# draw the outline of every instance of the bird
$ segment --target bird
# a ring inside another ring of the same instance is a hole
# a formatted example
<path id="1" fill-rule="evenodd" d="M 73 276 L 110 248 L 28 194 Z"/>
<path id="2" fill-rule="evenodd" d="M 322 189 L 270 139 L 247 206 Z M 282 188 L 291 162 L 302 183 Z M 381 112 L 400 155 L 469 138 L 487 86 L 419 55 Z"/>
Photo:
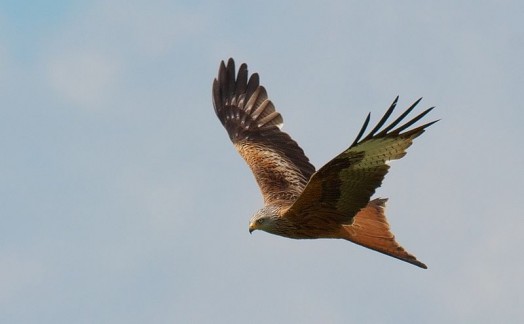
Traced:
<path id="1" fill-rule="evenodd" d="M 371 198 L 389 170 L 389 161 L 402 158 L 415 139 L 438 119 L 416 127 L 411 127 L 435 107 L 430 107 L 408 120 L 404 121 L 421 100 L 421 97 L 388 125 L 384 126 L 396 107 L 399 99 L 398 95 L 374 128 L 364 136 L 370 120 L 369 112 L 354 141 L 348 148 L 317 170 L 310 162 L 303 150 L 286 132 L 282 131 L 283 119 L 268 96 L 266 89 L 261 85 L 258 73 L 248 74 L 248 66 L 243 62 L 236 73 L 234 58 L 230 58 L 227 62 L 221 61 L 217 78 L 213 79 L 212 92 L 214 111 L 227 132 L 235 148 L 251 169 L 263 197 L 264 206 L 253 215 L 249 223 L 249 233 L 258 230 L 293 239 L 343 239 L 425 269 L 428 267 L 403 248 L 395 239 L 385 214 L 386 198 Z"/>

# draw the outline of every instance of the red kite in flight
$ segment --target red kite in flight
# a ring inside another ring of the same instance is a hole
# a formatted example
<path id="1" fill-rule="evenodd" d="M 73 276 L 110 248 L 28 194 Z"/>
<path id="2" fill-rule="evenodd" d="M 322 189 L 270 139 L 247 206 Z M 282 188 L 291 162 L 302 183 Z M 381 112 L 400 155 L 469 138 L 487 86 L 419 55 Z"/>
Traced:
<path id="1" fill-rule="evenodd" d="M 397 243 L 384 214 L 386 199 L 370 199 L 388 171 L 388 161 L 402 158 L 414 139 L 422 134 L 434 121 L 415 128 L 409 128 L 431 111 L 431 107 L 403 124 L 399 125 L 422 99 L 418 100 L 388 126 L 383 127 L 397 104 L 398 96 L 376 126 L 363 138 L 370 119 L 369 113 L 353 144 L 315 172 L 315 168 L 295 141 L 286 133 L 282 131 L 283 119 L 269 99 L 265 88 L 259 84 L 259 76 L 255 73 L 248 78 L 247 64 L 242 64 L 236 77 L 234 59 L 229 59 L 227 66 L 221 61 L 217 79 L 213 81 L 213 95 L 214 109 L 235 147 L 250 167 L 261 190 L 265 206 L 250 219 L 249 231 L 259 230 L 294 239 L 338 238 L 347 240 L 423 268 L 428 268 Z"/>

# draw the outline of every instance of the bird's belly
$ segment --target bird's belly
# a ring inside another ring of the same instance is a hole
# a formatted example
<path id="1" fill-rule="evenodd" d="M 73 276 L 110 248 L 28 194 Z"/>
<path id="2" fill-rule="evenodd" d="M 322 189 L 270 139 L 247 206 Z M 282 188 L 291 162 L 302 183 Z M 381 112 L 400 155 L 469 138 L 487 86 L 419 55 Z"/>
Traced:
<path id="1" fill-rule="evenodd" d="M 296 239 L 308 239 L 331 238 L 339 238 L 338 232 L 340 233 L 341 226 L 339 225 L 326 227 L 322 226 L 317 226 L 305 224 L 300 225 L 300 226 L 286 230 L 285 232 L 275 232 L 271 234 L 273 234 L 289 238 Z"/>

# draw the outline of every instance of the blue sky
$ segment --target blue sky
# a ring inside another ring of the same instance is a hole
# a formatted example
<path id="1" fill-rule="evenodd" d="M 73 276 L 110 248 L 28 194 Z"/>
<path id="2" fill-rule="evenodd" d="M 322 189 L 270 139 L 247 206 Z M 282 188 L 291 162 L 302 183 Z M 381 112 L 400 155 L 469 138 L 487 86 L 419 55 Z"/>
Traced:
<path id="1" fill-rule="evenodd" d="M 521 322 L 524 318 L 522 299 L 524 262 L 520 249 L 524 227 L 521 208 L 524 156 L 522 145 L 524 115 L 520 97 L 524 80 L 524 4 L 520 1 L 452 1 L 428 2 L 328 1 L 323 3 L 282 1 L 247 2 L 173 1 L 3 1 L 0 8 L 0 158 L 0 322 L 5 323 L 366 323 Z M 285 122 L 284 129 L 300 144 L 317 168 L 348 146 L 353 140 L 368 111 L 375 122 L 398 94 L 401 109 L 423 95 L 421 107 L 438 106 L 427 119 L 442 119 L 414 143 L 406 157 L 395 163 L 376 196 L 389 197 L 387 214 L 398 241 L 430 267 L 426 271 L 341 240 L 294 241 L 260 232 L 248 234 L 248 220 L 263 202 L 249 169 L 237 154 L 212 109 L 211 84 L 221 60 L 231 57 L 248 64 L 251 72 L 257 72 Z"/>

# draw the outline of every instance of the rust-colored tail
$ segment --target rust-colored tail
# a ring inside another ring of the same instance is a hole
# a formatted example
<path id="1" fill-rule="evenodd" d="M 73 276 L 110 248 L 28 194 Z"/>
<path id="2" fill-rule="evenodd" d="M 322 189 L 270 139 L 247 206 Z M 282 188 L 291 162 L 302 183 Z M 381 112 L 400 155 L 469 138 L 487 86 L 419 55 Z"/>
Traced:
<path id="1" fill-rule="evenodd" d="M 385 254 L 425 269 L 427 269 L 426 265 L 416 259 L 416 257 L 407 252 L 396 240 L 390 228 L 384 213 L 385 203 L 388 199 L 374 199 L 355 216 L 353 224 L 345 226 L 342 232 L 342 238 L 363 246 Z"/>

